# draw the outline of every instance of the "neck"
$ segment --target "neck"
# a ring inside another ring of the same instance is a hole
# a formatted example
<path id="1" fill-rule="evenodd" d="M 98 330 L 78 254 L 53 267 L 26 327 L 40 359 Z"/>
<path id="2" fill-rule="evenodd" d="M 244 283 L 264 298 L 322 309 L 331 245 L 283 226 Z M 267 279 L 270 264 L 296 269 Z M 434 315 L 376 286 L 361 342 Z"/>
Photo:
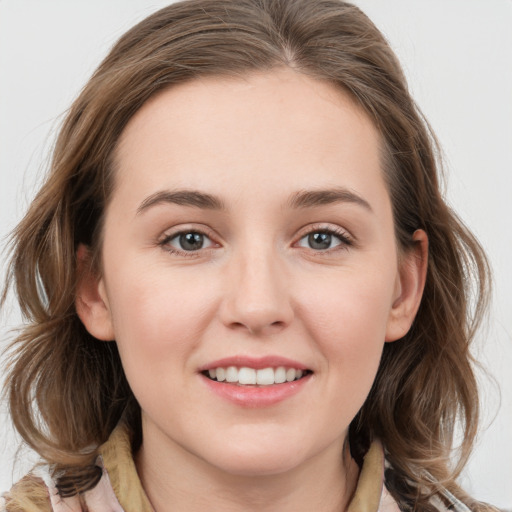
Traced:
<path id="1" fill-rule="evenodd" d="M 141 481 L 155 512 L 192 512 L 208 510 L 228 512 L 288 512 L 300 510 L 321 510 L 327 512 L 345 511 L 356 488 L 359 470 L 355 462 L 350 456 L 348 446 L 341 440 L 298 466 L 276 474 L 233 474 L 214 466 L 177 445 L 167 442 L 165 446 L 154 437 L 148 435 L 136 457 L 136 465 Z"/>

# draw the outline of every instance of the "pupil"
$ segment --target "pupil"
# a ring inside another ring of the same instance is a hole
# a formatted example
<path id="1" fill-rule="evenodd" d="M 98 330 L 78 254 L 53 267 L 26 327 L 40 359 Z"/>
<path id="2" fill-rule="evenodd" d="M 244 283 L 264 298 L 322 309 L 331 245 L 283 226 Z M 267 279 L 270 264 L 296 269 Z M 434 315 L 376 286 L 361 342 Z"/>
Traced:
<path id="1" fill-rule="evenodd" d="M 180 234 L 179 240 L 181 247 L 185 250 L 189 251 L 201 249 L 203 245 L 203 235 L 199 233 L 190 232 L 192 233 Z"/>
<path id="2" fill-rule="evenodd" d="M 313 233 L 308 236 L 308 241 L 311 248 L 315 249 L 324 250 L 329 248 L 331 244 L 331 235 L 328 233 L 320 233 L 316 232 L 318 233 Z"/>

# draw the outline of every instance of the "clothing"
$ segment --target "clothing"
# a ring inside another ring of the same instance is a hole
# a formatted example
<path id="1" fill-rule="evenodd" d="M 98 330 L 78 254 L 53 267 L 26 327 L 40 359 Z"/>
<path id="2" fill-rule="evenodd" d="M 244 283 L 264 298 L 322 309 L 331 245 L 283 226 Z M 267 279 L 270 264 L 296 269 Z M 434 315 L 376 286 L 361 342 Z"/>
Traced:
<path id="1" fill-rule="evenodd" d="M 82 499 L 86 504 L 88 512 L 154 512 L 139 479 L 133 459 L 129 432 L 125 426 L 121 425 L 116 428 L 107 442 L 101 446 L 97 463 L 102 469 L 102 478 L 96 486 L 83 494 Z M 384 453 L 380 442 L 374 442 L 365 457 L 355 492 L 346 512 L 400 512 L 397 503 L 387 491 L 384 485 Z M 43 501 L 28 496 L 20 512 L 80 512 L 84 510 L 78 497 L 60 498 L 49 470 L 49 466 L 45 466 L 33 471 L 33 476 L 39 478 Z M 456 512 L 470 512 L 468 508 L 447 492 L 445 497 L 451 505 L 446 508 L 439 499 L 438 509 L 443 512 L 450 510 Z M 0 512 L 11 512 L 7 499 L 0 498 Z"/>

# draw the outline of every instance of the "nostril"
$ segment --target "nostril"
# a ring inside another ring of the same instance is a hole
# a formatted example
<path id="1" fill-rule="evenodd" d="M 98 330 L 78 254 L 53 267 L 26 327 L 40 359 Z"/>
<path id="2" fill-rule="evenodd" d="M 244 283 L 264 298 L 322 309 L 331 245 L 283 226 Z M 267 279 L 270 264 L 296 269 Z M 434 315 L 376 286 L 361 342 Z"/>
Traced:
<path id="1" fill-rule="evenodd" d="M 247 326 L 240 322 L 232 322 L 229 327 L 235 330 L 247 330 L 251 331 L 251 329 L 247 327 Z"/>
<path id="2" fill-rule="evenodd" d="M 241 322 L 232 322 L 229 327 L 234 330 L 240 330 L 249 332 L 251 334 L 255 335 L 263 333 L 267 333 L 274 331 L 278 331 L 282 329 L 286 326 L 286 323 L 282 321 L 276 321 L 268 324 L 252 322 L 248 322 L 245 324 Z"/>
<path id="3" fill-rule="evenodd" d="M 275 321 L 267 324 L 253 325 L 248 325 L 247 328 L 250 333 L 255 335 L 264 333 L 267 334 L 274 332 L 281 331 L 286 325 L 286 323 L 282 321 Z"/>

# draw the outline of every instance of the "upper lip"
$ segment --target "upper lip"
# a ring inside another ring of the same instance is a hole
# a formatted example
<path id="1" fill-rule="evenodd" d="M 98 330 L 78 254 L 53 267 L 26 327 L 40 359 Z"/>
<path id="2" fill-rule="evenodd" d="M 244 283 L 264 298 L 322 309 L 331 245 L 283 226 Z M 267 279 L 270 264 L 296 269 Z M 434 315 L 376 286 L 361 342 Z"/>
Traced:
<path id="1" fill-rule="evenodd" d="M 309 368 L 297 361 L 287 358 L 275 355 L 270 355 L 262 357 L 256 357 L 237 355 L 216 360 L 200 367 L 198 371 L 201 372 L 220 367 L 225 368 L 230 366 L 234 366 L 239 368 L 244 367 L 258 369 L 283 367 L 304 370 L 308 370 Z"/>

